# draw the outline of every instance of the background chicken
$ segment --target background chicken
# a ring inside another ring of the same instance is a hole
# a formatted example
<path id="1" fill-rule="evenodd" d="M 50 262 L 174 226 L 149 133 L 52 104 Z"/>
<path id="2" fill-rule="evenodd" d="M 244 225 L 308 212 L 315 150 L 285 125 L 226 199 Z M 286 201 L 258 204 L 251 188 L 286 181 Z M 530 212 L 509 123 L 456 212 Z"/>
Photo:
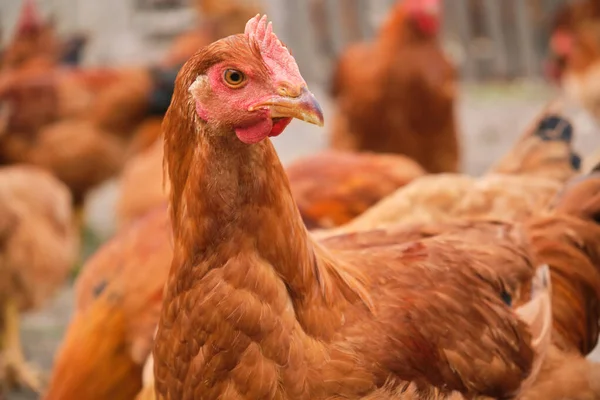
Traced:
<path id="1" fill-rule="evenodd" d="M 579 0 L 564 5 L 558 12 L 550 41 L 550 55 L 549 68 L 551 76 L 559 80 L 567 94 L 577 101 L 593 115 L 596 119 L 600 119 L 600 88 L 596 82 L 600 72 L 600 39 L 598 33 L 600 29 L 600 4 L 595 0 Z"/>
<path id="2" fill-rule="evenodd" d="M 486 217 L 513 221 L 522 219 L 547 206 L 566 180 L 575 175 L 580 167 L 581 161 L 578 155 L 574 152 L 572 144 L 574 137 L 573 128 L 569 121 L 554 112 L 560 109 L 562 103 L 553 103 L 546 108 L 517 141 L 509 153 L 496 163 L 486 175 L 476 178 L 458 174 L 443 174 L 420 177 L 381 201 L 361 215 L 334 231 L 318 233 L 327 235 L 337 232 L 372 229 L 386 224 L 404 222 L 442 221 L 456 218 L 475 217 Z"/>
<path id="3" fill-rule="evenodd" d="M 27 0 L 23 2 L 21 13 L 16 29 L 11 41 L 4 47 L 0 59 L 0 72 L 8 69 L 27 68 L 44 68 L 53 66 L 57 64 L 68 65 L 75 65 L 79 63 L 87 40 L 86 36 L 80 33 L 63 39 L 56 34 L 53 22 L 43 20 L 33 0 Z"/>
<path id="4" fill-rule="evenodd" d="M 429 173 L 456 172 L 460 167 L 460 149 L 454 110 L 456 95 L 456 71 L 445 57 L 438 43 L 438 34 L 441 6 L 438 0 L 407 0 L 398 2 L 380 29 L 374 42 L 353 45 L 342 54 L 332 76 L 332 95 L 336 102 L 337 112 L 334 117 L 331 144 L 333 148 L 343 150 L 363 150 L 404 154 L 419 162 Z"/>
<path id="5" fill-rule="evenodd" d="M 26 363 L 21 349 L 19 316 L 20 312 L 42 306 L 64 283 L 77 258 L 79 241 L 77 232 L 73 225 L 70 195 L 66 187 L 47 173 L 32 167 L 15 166 L 0 168 L 0 206 L 2 217 L 0 264 L 0 285 L 1 313 L 0 320 L 3 332 L 2 348 L 0 352 L 1 372 L 0 378 L 6 382 L 10 388 L 16 386 L 26 386 L 35 390 L 41 390 L 40 375 Z"/>
<path id="6" fill-rule="evenodd" d="M 426 173 L 415 161 L 403 156 L 390 154 L 360 153 L 343 152 L 330 150 L 297 160 L 285 169 L 290 181 L 293 195 L 307 228 L 331 228 L 348 222 L 365 211 L 379 200 L 418 177 L 422 176 Z"/>
<path id="7" fill-rule="evenodd" d="M 162 206 L 128 227 L 106 244 L 86 263 L 76 283 L 76 310 L 56 359 L 46 399 L 74 400 L 79 399 L 98 400 L 121 399 L 131 400 L 142 386 L 142 367 L 150 352 L 161 304 L 162 292 L 172 257 L 172 239 L 166 207 Z"/>

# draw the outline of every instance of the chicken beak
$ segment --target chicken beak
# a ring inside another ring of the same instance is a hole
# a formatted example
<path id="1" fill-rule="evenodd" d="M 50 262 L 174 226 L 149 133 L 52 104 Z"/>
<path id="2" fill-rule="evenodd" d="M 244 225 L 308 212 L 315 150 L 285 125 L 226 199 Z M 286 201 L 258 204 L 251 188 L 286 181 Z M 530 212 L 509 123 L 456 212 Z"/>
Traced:
<path id="1" fill-rule="evenodd" d="M 248 111 L 253 111 L 259 109 L 269 109 L 271 114 L 271 118 L 295 118 L 322 127 L 324 124 L 324 118 L 322 110 L 314 95 L 310 92 L 306 86 L 302 86 L 299 90 L 293 91 L 286 88 L 282 88 L 278 91 L 280 95 L 263 102 L 258 103 L 250 107 Z"/>

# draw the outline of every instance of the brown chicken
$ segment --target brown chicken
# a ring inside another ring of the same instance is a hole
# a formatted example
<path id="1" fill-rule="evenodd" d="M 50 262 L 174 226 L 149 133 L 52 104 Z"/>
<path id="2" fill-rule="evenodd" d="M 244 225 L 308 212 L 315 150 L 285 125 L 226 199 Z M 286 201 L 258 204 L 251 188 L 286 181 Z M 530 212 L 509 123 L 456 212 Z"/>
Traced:
<path id="1" fill-rule="evenodd" d="M 437 41 L 441 9 L 440 0 L 406 0 L 398 2 L 381 28 L 374 42 L 353 45 L 342 54 L 332 77 L 333 83 L 332 94 L 337 106 L 337 112 L 334 118 L 331 147 L 342 150 L 362 150 L 404 154 L 419 162 L 429 173 L 456 172 L 460 169 L 460 150 L 455 113 L 455 100 L 457 93 L 457 78 L 455 69 L 445 57 Z"/>
<path id="2" fill-rule="evenodd" d="M 507 295 L 524 300 L 518 284 L 534 274 L 533 258 L 518 232 L 506 231 L 485 242 L 469 243 L 460 235 L 447 235 L 402 245 L 373 243 L 359 248 L 340 250 L 314 240 L 306 230 L 293 199 L 286 175 L 268 138 L 280 134 L 293 117 L 321 125 L 324 117 L 313 95 L 308 90 L 293 58 L 273 33 L 265 17 L 249 20 L 244 34 L 221 39 L 200 51 L 182 67 L 177 79 L 173 100 L 164 121 L 165 157 L 171 184 L 171 220 L 174 236 L 174 253 L 153 352 L 157 399 L 310 398 L 361 398 L 393 380 L 396 386 L 413 381 L 423 398 L 434 392 L 511 397 L 524 388 L 544 355 L 537 346 L 537 317 L 525 324 L 506 301 Z"/>
<path id="3" fill-rule="evenodd" d="M 176 70 L 132 68 L 118 70 L 18 71 L 0 78 L 0 99 L 8 113 L 4 115 L 3 133 L 0 137 L 0 160 L 4 163 L 30 163 L 50 170 L 70 187 L 77 205 L 82 204 L 86 193 L 92 188 L 118 173 L 122 168 L 128 156 L 149 146 L 160 136 L 160 120 L 170 101 Z"/>
<path id="4" fill-rule="evenodd" d="M 131 400 L 140 389 L 142 382 L 142 366 L 150 352 L 161 305 L 163 289 L 172 257 L 172 242 L 168 214 L 165 207 L 158 208 L 124 230 L 101 248 L 86 264 L 76 282 L 76 310 L 56 358 L 46 400 Z"/>
<path id="5" fill-rule="evenodd" d="M 443 221 L 469 217 L 482 217 L 512 221 L 522 220 L 540 209 L 544 209 L 562 187 L 563 183 L 575 175 L 580 168 L 581 159 L 573 150 L 573 127 L 560 113 L 561 103 L 551 103 L 540 115 L 515 144 L 509 153 L 495 164 L 484 177 L 476 178 L 459 174 L 442 174 L 420 177 L 379 202 L 368 210 L 353 220 L 335 230 L 318 232 L 318 236 L 349 231 L 371 229 L 389 224 L 434 221 Z"/>
<path id="6" fill-rule="evenodd" d="M 0 227 L 0 327 L 2 327 L 2 341 L 0 349 L 0 378 L 11 388 L 17 386 L 26 386 L 38 392 L 41 388 L 40 376 L 37 371 L 26 363 L 21 347 L 19 327 L 19 312 L 30 310 L 43 305 L 65 281 L 71 268 L 77 259 L 79 238 L 73 224 L 70 194 L 66 187 L 46 172 L 33 167 L 22 166 L 0 167 L 0 211 L 2 215 Z"/>
<path id="7" fill-rule="evenodd" d="M 84 35 L 78 34 L 72 36 L 66 40 L 62 41 L 57 36 L 52 23 L 43 21 L 35 4 L 34 0 L 24 0 L 21 12 L 13 38 L 3 50 L 0 56 L 0 71 L 17 68 L 48 68 L 60 64 L 78 64 L 87 39 Z"/>
<path id="8" fill-rule="evenodd" d="M 548 72 L 551 78 L 558 80 L 569 97 L 575 100 L 592 114 L 596 119 L 600 119 L 600 87 L 597 82 L 600 75 L 600 3 L 596 0 L 579 0 L 565 5 L 557 14 L 550 41 L 550 59 L 548 65 Z"/>
<path id="9" fill-rule="evenodd" d="M 158 291 L 166 278 L 171 255 L 171 243 L 167 238 L 168 225 L 165 208 L 160 208 L 128 229 L 98 253 L 95 259 L 84 270 L 78 283 L 78 308 L 87 307 L 90 311 L 82 314 L 73 321 L 56 362 L 48 399 L 70 399 L 87 398 L 91 400 L 109 399 L 117 393 L 120 398 L 131 398 L 130 393 L 140 386 L 140 361 L 144 352 L 137 352 L 134 359 L 129 342 L 147 343 L 153 337 L 154 325 L 150 323 L 139 324 L 131 324 L 124 328 L 121 322 L 111 319 L 112 314 L 101 305 L 89 307 L 96 286 L 102 288 L 108 272 L 120 265 L 113 260 L 117 257 L 124 260 L 125 266 L 112 275 L 110 281 L 123 284 L 110 286 L 124 289 L 110 291 L 119 299 L 118 306 L 132 313 L 125 313 L 125 320 L 148 320 L 157 317 L 156 310 L 161 298 L 141 296 L 147 303 L 143 310 L 124 306 L 129 303 L 140 304 L 136 290 L 130 290 L 133 282 L 128 282 L 135 270 L 142 268 L 149 271 L 143 293 Z M 402 233 L 395 230 L 392 239 L 398 243 L 438 235 L 446 231 L 470 228 L 469 223 L 461 223 L 456 226 L 451 224 L 402 227 Z M 144 388 L 138 399 L 152 399 L 154 395 L 152 379 L 146 374 Z M 360 245 L 340 235 L 339 239 L 330 238 L 328 243 L 336 243 L 337 248 Z M 112 363 L 119 363 L 119 368 L 130 368 L 127 372 L 109 375 L 102 372 L 111 369 Z M 596 265 L 599 261 L 593 259 L 595 253 L 585 254 L 585 250 L 593 247 L 587 245 L 580 248 L 581 255 L 572 258 L 590 257 L 590 262 Z M 92 349 L 99 349 L 91 355 L 78 355 L 83 350 L 81 344 L 84 340 Z M 569 317 L 561 329 L 579 326 Z M 103 376 L 98 381 L 103 387 L 90 384 L 90 376 Z M 127 349 L 117 354 L 126 361 L 114 357 L 113 347 Z M 500 223 L 493 223 L 491 231 L 495 237 Z M 552 254 L 548 254 L 548 258 L 539 262 L 549 262 L 553 269 Z M 156 173 L 161 173 L 159 163 L 152 163 L 151 168 L 157 168 Z M 566 261 L 562 267 L 569 268 L 574 264 Z M 136 253 L 143 253 L 147 256 L 142 261 Z M 475 227 L 470 229 L 479 236 L 481 232 Z M 148 251 L 149 246 L 146 242 L 158 244 Z M 535 147 L 524 139 L 525 147 Z M 119 248 L 119 256 L 114 256 L 114 249 Z M 560 295 L 563 291 L 554 291 L 553 296 Z M 91 366 L 88 361 L 92 356 L 95 361 Z M 95 298 L 99 304 L 103 304 L 101 298 Z M 573 347 L 579 346 L 575 339 Z M 389 394 L 385 391 L 377 395 Z M 592 225 L 590 232 L 595 232 Z M 575 331 L 574 337 L 580 335 Z M 568 255 L 574 253 L 567 250 Z M 558 229 L 552 232 L 562 232 Z"/>

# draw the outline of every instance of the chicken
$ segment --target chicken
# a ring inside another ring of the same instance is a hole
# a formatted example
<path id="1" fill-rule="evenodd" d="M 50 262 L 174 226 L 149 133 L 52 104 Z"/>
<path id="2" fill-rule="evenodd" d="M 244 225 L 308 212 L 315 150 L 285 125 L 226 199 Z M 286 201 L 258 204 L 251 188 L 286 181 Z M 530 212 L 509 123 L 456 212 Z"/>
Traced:
<path id="1" fill-rule="evenodd" d="M 595 0 L 582 0 L 567 4 L 558 12 L 551 36 L 550 43 L 550 58 L 548 66 L 548 73 L 550 77 L 560 82 L 566 94 L 590 112 L 596 119 L 600 119 L 600 88 L 597 83 L 600 72 L 600 41 L 597 33 L 600 28 L 600 3 Z"/>
<path id="2" fill-rule="evenodd" d="M 558 113 L 562 103 L 552 103 L 545 108 L 533 124 L 528 128 L 506 156 L 495 164 L 481 179 L 459 174 L 442 174 L 420 177 L 382 200 L 353 220 L 332 231 L 318 232 L 319 236 L 349 231 L 373 229 L 387 224 L 445 220 L 468 217 L 486 217 L 511 221 L 520 220 L 545 207 L 560 189 L 565 181 L 574 176 L 581 166 L 581 158 L 573 151 L 573 126 Z"/>
<path id="3" fill-rule="evenodd" d="M 381 28 L 374 43 L 361 43 L 353 45 L 342 54 L 332 76 L 332 92 L 337 108 L 333 121 L 331 145 L 334 149 L 400 153 L 411 157 L 431 173 L 456 172 L 460 169 L 460 148 L 455 115 L 455 100 L 457 93 L 456 71 L 446 58 L 437 41 L 440 13 L 440 0 L 407 0 L 398 2 Z"/>
<path id="4" fill-rule="evenodd" d="M 142 366 L 150 352 L 161 305 L 162 293 L 172 255 L 172 244 L 168 213 L 163 205 L 121 232 L 105 245 L 87 262 L 77 280 L 75 312 L 56 357 L 48 391 L 44 398 L 48 400 L 103 400 L 116 399 L 131 400 L 140 389 L 142 382 Z"/>
<path id="5" fill-rule="evenodd" d="M 0 238 L 1 242 L 0 259 L 0 325 L 2 329 L 2 343 L 0 349 L 0 380 L 4 380 L 8 387 L 25 386 L 38 391 L 42 388 L 40 376 L 36 369 L 27 364 L 21 349 L 19 326 L 19 313 L 36 308 L 44 304 L 65 281 L 71 268 L 77 259 L 79 238 L 73 225 L 70 195 L 67 188 L 46 172 L 32 167 L 22 166 L 0 168 L 0 211 L 2 218 Z"/>
<path id="6" fill-rule="evenodd" d="M 524 301 L 523 307 L 539 299 L 520 292 L 518 286 L 524 278 L 535 282 L 533 258 L 518 231 L 495 232 L 494 239 L 467 241 L 459 235 L 446 235 L 400 245 L 374 243 L 366 248 L 338 250 L 308 235 L 293 199 L 286 175 L 268 138 L 281 134 L 293 117 L 322 126 L 324 117 L 313 95 L 308 90 L 292 56 L 276 37 L 264 16 L 250 19 L 243 34 L 220 40 L 199 51 L 179 71 L 172 103 L 164 119 L 165 157 L 171 185 L 170 211 L 174 240 L 173 260 L 167 283 L 153 352 L 157 399 L 310 398 L 361 398 L 393 380 L 396 386 L 413 381 L 423 398 L 435 392 L 510 397 L 527 387 L 543 356 L 538 318 L 525 322 L 505 300 L 509 295 Z M 541 281 L 547 286 L 542 267 Z"/>
<path id="7" fill-rule="evenodd" d="M 52 23 L 43 21 L 33 0 L 24 0 L 21 14 L 17 23 L 15 34 L 12 40 L 5 48 L 0 58 L 0 71 L 16 68 L 45 68 L 53 66 L 59 63 L 66 64 L 78 64 L 81 54 L 87 41 L 86 35 L 76 34 L 61 42 L 57 36 Z"/>

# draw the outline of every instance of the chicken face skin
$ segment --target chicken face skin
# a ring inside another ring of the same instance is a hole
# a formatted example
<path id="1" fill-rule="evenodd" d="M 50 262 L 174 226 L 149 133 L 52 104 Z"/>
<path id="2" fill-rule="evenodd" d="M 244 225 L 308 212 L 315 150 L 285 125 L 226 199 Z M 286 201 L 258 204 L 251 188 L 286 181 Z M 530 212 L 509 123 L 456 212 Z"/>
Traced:
<path id="1" fill-rule="evenodd" d="M 218 121 L 219 126 L 233 129 L 240 140 L 248 144 L 256 143 L 267 137 L 280 135 L 293 117 L 322 126 L 323 122 L 323 112 L 304 81 L 292 56 L 272 32 L 271 25 L 263 18 L 251 29 L 249 46 L 235 47 L 238 37 L 231 37 L 208 49 L 210 64 L 200 66 L 197 77 L 189 88 L 195 104 L 195 111 L 200 119 L 207 122 Z M 261 62 L 244 62 L 248 59 L 254 59 Z"/>

